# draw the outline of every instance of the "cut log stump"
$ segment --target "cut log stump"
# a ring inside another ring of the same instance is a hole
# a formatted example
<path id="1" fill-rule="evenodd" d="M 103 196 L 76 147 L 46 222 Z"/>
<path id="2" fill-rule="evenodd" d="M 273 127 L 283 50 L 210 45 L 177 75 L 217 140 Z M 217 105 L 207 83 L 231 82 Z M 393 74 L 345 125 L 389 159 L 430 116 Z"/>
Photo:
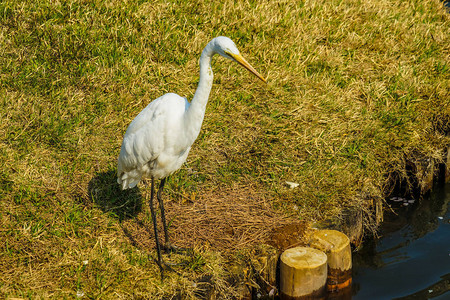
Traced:
<path id="1" fill-rule="evenodd" d="M 284 251 L 280 259 L 280 289 L 281 299 L 324 299 L 326 290 L 325 286 L 327 278 L 327 257 L 325 253 L 317 249 L 306 247 L 296 247 Z"/>
<path id="2" fill-rule="evenodd" d="M 351 254 L 350 241 L 348 237 L 340 231 L 332 230 L 319 230 L 312 233 L 309 245 L 326 253 L 328 260 L 328 269 L 327 290 L 330 294 L 338 291 L 345 292 L 351 289 L 351 283 L 352 279 L 351 277 L 352 259 Z M 344 297 L 339 299 L 346 298 Z"/>

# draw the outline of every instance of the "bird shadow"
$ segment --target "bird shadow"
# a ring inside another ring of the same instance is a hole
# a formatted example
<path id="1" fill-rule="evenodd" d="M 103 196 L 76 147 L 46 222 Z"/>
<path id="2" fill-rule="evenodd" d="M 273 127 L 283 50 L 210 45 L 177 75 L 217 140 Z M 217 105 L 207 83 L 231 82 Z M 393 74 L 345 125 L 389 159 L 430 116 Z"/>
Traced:
<path id="1" fill-rule="evenodd" d="M 110 170 L 108 171 L 99 173 L 89 181 L 88 186 L 88 192 L 90 201 L 100 208 L 103 212 L 107 213 L 121 221 L 135 217 L 142 209 L 142 195 L 138 187 L 121 191 L 119 184 L 116 181 L 116 174 L 115 170 Z"/>

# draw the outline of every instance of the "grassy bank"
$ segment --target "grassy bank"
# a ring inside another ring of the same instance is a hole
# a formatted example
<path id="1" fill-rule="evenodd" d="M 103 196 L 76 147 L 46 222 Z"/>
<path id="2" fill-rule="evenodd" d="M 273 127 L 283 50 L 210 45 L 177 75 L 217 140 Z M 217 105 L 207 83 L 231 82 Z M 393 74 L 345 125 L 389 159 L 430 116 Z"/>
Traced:
<path id="1" fill-rule="evenodd" d="M 224 296 L 232 296 L 237 290 L 224 280 L 230 273 L 229 261 L 243 259 L 247 250 L 267 241 L 276 227 L 301 221 L 312 222 L 339 217 L 346 208 L 362 208 L 366 199 L 384 198 L 390 174 L 404 175 L 406 159 L 417 156 L 441 160 L 444 146 L 450 144 L 448 125 L 450 112 L 450 17 L 438 0 L 324 1 L 224 1 L 219 5 L 204 1 L 17 1 L 0 2 L 0 241 L 0 297 L 71 298 L 83 295 L 87 298 L 156 298 L 177 293 L 188 298 L 198 292 L 198 278 L 208 278 Z M 191 99 L 198 81 L 198 60 L 202 49 L 210 39 L 219 35 L 229 36 L 252 65 L 269 79 L 266 86 L 238 66 L 218 57 L 213 61 L 215 79 L 202 130 L 184 167 L 169 179 L 165 196 L 170 222 L 170 232 L 175 244 L 193 249 L 189 255 L 173 255 L 169 260 L 182 263 L 161 283 L 158 271 L 147 202 L 148 184 L 126 193 L 120 192 L 115 180 L 116 162 L 122 138 L 128 124 L 150 101 L 167 92 L 174 92 Z M 285 187 L 285 181 L 298 182 L 299 186 L 292 190 Z"/>

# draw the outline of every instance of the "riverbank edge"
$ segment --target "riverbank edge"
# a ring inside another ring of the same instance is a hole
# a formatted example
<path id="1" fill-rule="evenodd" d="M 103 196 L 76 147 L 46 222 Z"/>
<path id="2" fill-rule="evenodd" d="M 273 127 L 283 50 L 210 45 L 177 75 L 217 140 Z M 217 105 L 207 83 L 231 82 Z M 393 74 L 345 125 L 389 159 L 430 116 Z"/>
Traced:
<path id="1" fill-rule="evenodd" d="M 344 232 L 350 239 L 353 245 L 356 250 L 360 247 L 366 237 L 376 237 L 377 230 L 384 219 L 384 212 L 390 208 L 389 198 L 396 197 L 410 198 L 420 200 L 432 190 L 437 185 L 443 184 L 450 181 L 450 145 L 446 145 L 442 147 L 442 157 L 438 158 L 428 157 L 418 154 L 404 159 L 404 169 L 401 175 L 395 171 L 389 174 L 388 183 L 384 191 L 380 192 L 385 196 L 382 198 L 361 194 L 365 201 L 363 201 L 365 207 L 358 209 L 349 209 L 342 214 L 338 219 L 332 220 L 327 224 L 318 224 L 317 227 L 326 227 Z"/>
<path id="2" fill-rule="evenodd" d="M 276 295 L 279 285 L 279 259 L 284 250 L 297 246 L 308 246 L 311 232 L 320 229 L 331 229 L 340 231 L 349 237 L 352 247 L 352 252 L 358 251 L 362 246 L 365 240 L 377 238 L 377 231 L 383 222 L 385 212 L 390 209 L 389 199 L 395 196 L 420 200 L 430 193 L 434 188 L 450 181 L 450 145 L 444 145 L 442 149 L 442 156 L 437 158 L 423 156 L 417 153 L 415 156 L 405 157 L 404 162 L 404 176 L 395 171 L 389 174 L 388 186 L 382 192 L 383 198 L 360 194 L 364 199 L 364 206 L 359 209 L 355 208 L 348 208 L 339 217 L 319 223 L 305 224 L 305 228 L 299 235 L 297 243 L 290 245 L 260 245 L 253 250 L 254 257 L 246 262 L 237 261 L 233 268 L 237 271 L 226 281 L 233 282 L 240 299 L 252 299 L 264 297 L 271 300 Z M 213 299 L 217 291 L 211 289 L 203 295 L 208 299 Z"/>

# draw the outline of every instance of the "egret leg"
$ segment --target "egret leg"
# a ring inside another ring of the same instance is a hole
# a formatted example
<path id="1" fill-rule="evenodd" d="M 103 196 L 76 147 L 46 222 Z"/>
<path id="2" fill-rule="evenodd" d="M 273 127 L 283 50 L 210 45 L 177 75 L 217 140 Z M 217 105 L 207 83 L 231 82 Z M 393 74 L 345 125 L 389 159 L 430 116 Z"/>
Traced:
<path id="1" fill-rule="evenodd" d="M 181 249 L 171 244 L 170 244 L 167 226 L 166 222 L 164 206 L 163 201 L 161 195 L 166 179 L 167 178 L 163 178 L 161 181 L 158 191 L 157 195 L 157 199 L 158 199 L 161 211 L 161 216 L 164 230 L 165 238 L 165 250 L 169 252 L 178 252 L 184 249 Z"/>
<path id="2" fill-rule="evenodd" d="M 161 195 L 167 178 L 163 178 L 160 183 L 159 188 L 157 194 L 157 199 L 158 199 L 161 211 L 161 218 L 162 220 L 165 237 L 165 244 L 164 249 L 169 252 L 176 252 L 185 251 L 185 249 L 181 248 L 179 248 L 171 244 L 170 244 L 168 232 L 165 215 L 165 211 L 163 201 Z"/>
<path id="3" fill-rule="evenodd" d="M 155 237 L 157 249 L 158 263 L 159 266 L 161 270 L 161 272 L 163 271 L 161 255 L 160 243 L 159 243 L 157 226 L 156 219 L 156 217 L 153 204 L 154 190 L 154 179 L 152 176 L 151 181 L 151 189 L 150 206 L 151 214 L 154 230 Z"/>
<path id="4" fill-rule="evenodd" d="M 168 232 L 166 222 L 164 206 L 161 195 L 162 191 L 164 187 L 166 178 L 163 178 L 160 183 L 159 188 L 157 194 L 157 198 L 160 206 L 162 223 L 163 223 L 163 227 L 165 236 L 165 240 L 166 246 L 170 247 Z"/>

